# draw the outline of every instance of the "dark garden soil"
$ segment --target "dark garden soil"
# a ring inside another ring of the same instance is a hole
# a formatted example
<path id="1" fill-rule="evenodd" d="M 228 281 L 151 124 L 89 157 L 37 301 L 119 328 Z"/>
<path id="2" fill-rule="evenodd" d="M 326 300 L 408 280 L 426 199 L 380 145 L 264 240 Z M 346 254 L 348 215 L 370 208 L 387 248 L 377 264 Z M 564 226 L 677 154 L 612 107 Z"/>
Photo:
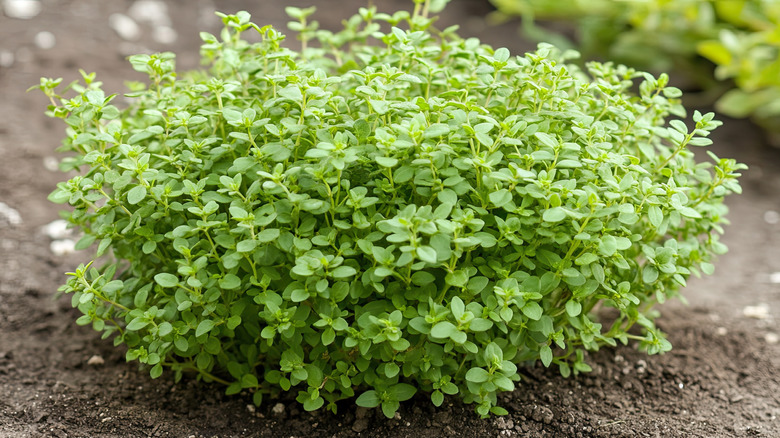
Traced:
<path id="1" fill-rule="evenodd" d="M 124 363 L 124 353 L 90 329 L 73 325 L 78 313 L 70 308 L 69 298 L 52 299 L 65 271 L 72 270 L 86 255 L 55 256 L 41 227 L 57 219 L 57 208 L 45 199 L 61 175 L 49 169 L 64 126 L 43 116 L 46 100 L 42 95 L 23 92 L 42 76 L 76 78 L 78 68 L 97 72 L 109 91 L 121 91 L 125 79 L 140 79 L 123 57 L 144 49 L 177 51 L 180 69 L 197 67 L 198 30 L 218 31 L 211 0 L 168 1 L 168 10 L 179 39 L 169 46 L 152 40 L 151 28 L 143 24 L 140 41 L 125 42 L 108 25 L 111 13 L 127 13 L 133 0 L 41 0 L 42 12 L 28 21 L 0 15 L 0 437 L 213 437 L 253 436 L 290 437 L 408 436 L 417 438 L 450 436 L 661 437 L 780 436 L 780 326 L 780 273 L 780 240 L 780 152 L 765 145 L 761 134 L 749 122 L 729 120 L 717 133 L 715 152 L 735 157 L 751 166 L 743 179 L 744 195 L 729 199 L 732 223 L 725 238 L 732 251 L 719 259 L 714 277 L 691 281 L 686 293 L 690 306 L 675 302 L 662 306 L 659 324 L 669 335 L 675 350 L 662 356 L 647 357 L 632 346 L 603 350 L 589 356 L 594 372 L 566 379 L 540 366 L 522 369 L 524 379 L 515 392 L 501 397 L 510 415 L 481 421 L 470 408 L 450 399 L 438 410 L 421 395 L 403 405 L 396 419 L 386 420 L 378 410 L 356 409 L 351 402 L 340 405 L 338 414 L 304 412 L 291 398 L 267 402 L 255 410 L 248 395 L 225 397 L 220 387 L 203 384 L 189 378 L 176 385 L 168 375 L 154 381 L 134 363 Z M 485 1 L 454 1 L 444 17 L 447 25 L 460 22 L 462 35 L 477 35 L 489 43 L 519 51 L 529 47 L 516 36 L 516 23 L 489 29 L 480 18 L 491 9 Z M 248 8 L 257 22 L 284 26 L 283 0 L 245 1 L 216 1 L 224 12 Z M 324 27 L 333 28 L 364 0 L 309 0 L 321 7 L 317 16 Z M 374 0 L 383 11 L 412 5 L 409 0 Z"/>

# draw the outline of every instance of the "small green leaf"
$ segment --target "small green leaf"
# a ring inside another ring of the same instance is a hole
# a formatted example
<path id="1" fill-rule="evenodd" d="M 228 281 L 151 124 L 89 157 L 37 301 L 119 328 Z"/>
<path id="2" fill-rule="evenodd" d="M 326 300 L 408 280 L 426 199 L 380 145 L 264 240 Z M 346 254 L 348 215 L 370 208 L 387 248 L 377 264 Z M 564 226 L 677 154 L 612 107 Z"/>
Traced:
<path id="1" fill-rule="evenodd" d="M 168 273 L 160 273 L 156 274 L 154 278 L 156 283 L 163 287 L 169 288 L 178 286 L 179 282 L 178 277 Z"/>
<path id="2" fill-rule="evenodd" d="M 522 309 L 523 314 L 529 318 L 533 320 L 539 320 L 543 314 L 543 310 L 537 302 L 532 301 L 525 304 Z"/>
<path id="3" fill-rule="evenodd" d="M 435 390 L 431 395 L 431 400 L 433 404 L 437 407 L 441 406 L 443 404 L 444 400 L 444 395 L 441 391 L 437 390 Z"/>
<path id="4" fill-rule="evenodd" d="M 280 234 L 281 234 L 279 229 L 264 229 L 256 235 L 257 242 L 262 243 L 266 243 L 274 241 L 279 238 Z"/>
<path id="5" fill-rule="evenodd" d="M 389 168 L 395 167 L 398 163 L 398 159 L 393 157 L 377 156 L 373 159 L 381 166 Z"/>
<path id="6" fill-rule="evenodd" d="M 455 333 L 459 330 L 451 323 L 447 321 L 440 321 L 433 326 L 430 333 L 432 337 L 444 339 L 449 338 Z"/>
<path id="7" fill-rule="evenodd" d="M 395 414 L 400 406 L 399 402 L 391 399 L 386 401 L 382 402 L 381 407 L 383 414 L 389 419 L 395 418 Z"/>
<path id="8" fill-rule="evenodd" d="M 137 331 L 145 327 L 150 324 L 149 320 L 139 316 L 130 321 L 126 327 L 127 330 L 133 331 Z"/>
<path id="9" fill-rule="evenodd" d="M 389 110 L 389 103 L 385 101 L 373 99 L 369 99 L 369 103 L 371 107 L 374 111 L 380 115 L 386 114 Z"/>
<path id="10" fill-rule="evenodd" d="M 333 278 L 339 278 L 339 279 L 351 277 L 357 273 L 356 269 L 350 266 L 340 266 L 330 272 Z"/>
<path id="11" fill-rule="evenodd" d="M 572 300 L 568 300 L 565 306 L 567 313 L 569 316 L 574 317 L 578 316 L 581 312 L 582 310 L 582 306 L 579 302 Z"/>
<path id="12" fill-rule="evenodd" d="M 187 338 L 183 337 L 176 337 L 174 341 L 174 346 L 175 344 L 176 348 L 182 351 L 187 351 L 189 347 L 189 344 Z"/>
<path id="13" fill-rule="evenodd" d="M 390 387 L 387 392 L 393 400 L 401 402 L 411 399 L 417 391 L 415 387 L 409 384 L 403 383 L 399 383 Z"/>
<path id="14" fill-rule="evenodd" d="M 490 375 L 487 371 L 482 368 L 477 367 L 473 367 L 466 373 L 465 378 L 468 381 L 474 383 L 482 383 L 487 381 L 490 379 Z"/>
<path id="15" fill-rule="evenodd" d="M 172 332 L 173 328 L 171 324 L 169 322 L 165 321 L 158 326 L 158 336 L 162 337 L 166 336 Z"/>
<path id="16" fill-rule="evenodd" d="M 213 327 L 215 326 L 214 321 L 207 319 L 203 319 L 198 325 L 196 329 L 195 336 L 199 337 L 207 333 L 212 330 Z"/>
<path id="17" fill-rule="evenodd" d="M 657 206 L 651 206 L 648 210 L 648 217 L 650 222 L 654 227 L 658 228 L 661 224 L 663 220 L 663 214 L 661 208 Z"/>
<path id="18" fill-rule="evenodd" d="M 222 289 L 227 290 L 231 290 L 236 289 L 241 286 L 241 279 L 237 276 L 233 274 L 226 274 L 223 278 L 219 280 L 219 284 Z"/>
<path id="19" fill-rule="evenodd" d="M 469 277 L 466 271 L 461 269 L 447 274 L 445 277 L 445 282 L 451 286 L 460 287 L 465 287 L 469 281 Z"/>
<path id="20" fill-rule="evenodd" d="M 290 298 L 293 302 L 297 303 L 302 302 L 308 299 L 311 295 L 307 290 L 303 289 L 295 289 L 291 294 Z"/>
<path id="21" fill-rule="evenodd" d="M 496 49 L 493 56 L 496 60 L 500 62 L 504 62 L 507 61 L 510 55 L 510 51 L 506 48 L 502 47 L 503 48 Z"/>
<path id="22" fill-rule="evenodd" d="M 539 131 L 541 132 L 535 132 L 534 136 L 539 140 L 542 145 L 549 147 L 554 148 L 558 146 L 558 142 L 555 137 L 547 133 Z"/>
<path id="23" fill-rule="evenodd" d="M 545 367 L 549 367 L 552 362 L 553 358 L 553 354 L 550 346 L 545 344 L 540 347 L 540 358 L 542 362 Z"/>
<path id="24" fill-rule="evenodd" d="M 437 263 L 437 256 L 436 252 L 432 247 L 428 246 L 422 246 L 418 248 L 417 247 L 416 252 L 419 259 L 425 262 L 433 264 Z"/>
<path id="25" fill-rule="evenodd" d="M 502 207 L 506 205 L 512 201 L 512 195 L 507 189 L 502 189 L 495 192 L 490 193 L 489 198 L 491 202 L 497 207 Z"/>
<path id="26" fill-rule="evenodd" d="M 127 200 L 131 205 L 135 205 L 139 203 L 144 200 L 147 194 L 147 189 L 143 186 L 136 186 L 130 190 L 127 194 Z"/>
<path id="27" fill-rule="evenodd" d="M 642 273 L 642 279 L 644 283 L 648 284 L 653 283 L 658 279 L 659 273 L 655 266 L 648 264 L 643 268 Z"/>
<path id="28" fill-rule="evenodd" d="M 578 265 L 579 266 L 588 265 L 598 260 L 599 258 L 596 254 L 592 253 L 585 253 L 577 258 L 574 263 Z"/>
<path id="29" fill-rule="evenodd" d="M 359 406 L 369 408 L 373 408 L 379 406 L 381 402 L 381 400 L 376 391 L 370 390 L 363 393 L 356 399 L 355 403 Z"/>
<path id="30" fill-rule="evenodd" d="M 236 251 L 240 253 L 245 253 L 253 251 L 257 246 L 258 242 L 259 241 L 253 240 L 243 240 L 236 245 Z"/>
<path id="31" fill-rule="evenodd" d="M 226 325 L 228 329 L 233 330 L 240 325 L 242 320 L 240 315 L 234 315 L 227 319 Z"/>
<path id="32" fill-rule="evenodd" d="M 152 367 L 150 371 L 150 375 L 152 379 L 156 379 L 162 375 L 163 371 L 162 365 L 159 363 Z"/>
<path id="33" fill-rule="evenodd" d="M 559 222 L 566 218 L 566 211 L 561 207 L 554 207 L 546 210 L 543 214 L 543 221 L 548 222 L 554 223 Z"/>
<path id="34" fill-rule="evenodd" d="M 450 128 L 447 124 L 437 123 L 433 124 L 427 128 L 424 133 L 424 138 L 435 138 L 440 137 L 446 135 L 450 132 Z"/>

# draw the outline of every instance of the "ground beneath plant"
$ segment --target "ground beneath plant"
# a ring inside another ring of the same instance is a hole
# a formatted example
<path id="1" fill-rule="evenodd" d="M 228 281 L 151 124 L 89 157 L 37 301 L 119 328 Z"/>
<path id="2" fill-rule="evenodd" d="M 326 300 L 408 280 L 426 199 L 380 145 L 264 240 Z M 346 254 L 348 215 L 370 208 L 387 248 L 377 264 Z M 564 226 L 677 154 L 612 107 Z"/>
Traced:
<path id="1" fill-rule="evenodd" d="M 690 306 L 672 303 L 664 305 L 659 323 L 675 346 L 667 355 L 646 357 L 631 346 L 604 350 L 589 356 L 594 372 L 566 379 L 540 366 L 522 369 L 523 381 L 515 392 L 501 397 L 509 416 L 482 420 L 453 398 L 436 410 L 422 395 L 403 405 L 396 419 L 387 420 L 376 410 L 357 409 L 350 403 L 340 404 L 338 414 L 304 412 L 291 398 L 268 402 L 255 410 L 247 395 L 225 397 L 221 388 L 187 380 L 175 385 L 168 375 L 153 381 L 134 364 L 125 364 L 123 352 L 88 328 L 74 326 L 76 315 L 66 298 L 53 300 L 57 286 L 85 255 L 54 255 L 42 227 L 57 218 L 57 209 L 45 198 L 62 176 L 51 168 L 63 126 L 42 116 L 47 99 L 40 95 L 23 93 L 42 76 L 76 78 L 78 68 L 97 72 L 108 90 L 121 92 L 124 79 L 140 79 L 123 57 L 146 49 L 177 51 L 181 68 L 197 67 L 198 30 L 218 31 L 219 21 L 211 15 L 216 6 L 208 0 L 167 1 L 169 23 L 157 17 L 141 23 L 137 40 L 124 40 L 108 24 L 112 13 L 130 14 L 134 1 L 42 0 L 40 13 L 28 21 L 0 15 L 0 437 L 245 437 L 333 437 L 554 436 L 683 437 L 780 436 L 780 327 L 780 268 L 780 153 L 766 145 L 759 131 L 748 122 L 729 120 L 718 132 L 714 149 L 719 155 L 736 157 L 752 167 L 743 177 L 744 195 L 730 199 L 732 223 L 725 238 L 732 251 L 719 259 L 715 276 L 692 282 L 686 292 Z M 455 0 L 444 16 L 445 24 L 461 23 L 462 35 L 477 35 L 489 43 L 519 52 L 530 47 L 515 35 L 516 24 L 488 28 L 480 18 L 491 9 L 484 1 Z M 227 12 L 249 7 L 256 21 L 284 26 L 283 0 L 257 2 L 219 1 L 219 8 Z M 308 1 L 319 5 L 322 27 L 335 28 L 342 17 L 364 3 L 360 0 Z M 411 5 L 409 0 L 374 0 L 383 11 Z"/>

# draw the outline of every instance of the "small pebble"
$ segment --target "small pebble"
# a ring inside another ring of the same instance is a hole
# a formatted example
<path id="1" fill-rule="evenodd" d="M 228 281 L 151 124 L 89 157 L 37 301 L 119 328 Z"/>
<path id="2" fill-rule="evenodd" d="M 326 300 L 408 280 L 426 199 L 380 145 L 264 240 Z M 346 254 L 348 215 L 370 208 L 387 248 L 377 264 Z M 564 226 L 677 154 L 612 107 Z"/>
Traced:
<path id="1" fill-rule="evenodd" d="M 727 335 L 728 331 L 726 327 L 718 327 L 716 330 L 716 334 L 720 336 L 724 336 Z"/>
<path id="2" fill-rule="evenodd" d="M 126 15 L 118 13 L 114 13 L 109 16 L 109 25 L 122 39 L 130 41 L 137 40 L 140 36 L 140 29 L 137 23 L 131 18 Z"/>
<path id="3" fill-rule="evenodd" d="M 10 68 L 14 64 L 15 58 L 14 53 L 9 50 L 0 50 L 0 68 Z"/>
<path id="4" fill-rule="evenodd" d="M 508 417 L 504 417 L 502 416 L 496 418 L 495 423 L 498 428 L 502 430 L 506 430 L 513 429 L 514 427 L 514 423 L 512 419 Z"/>
<path id="5" fill-rule="evenodd" d="M 780 341 L 780 337 L 777 333 L 769 332 L 770 333 L 766 333 L 764 337 L 765 341 L 769 344 L 776 344 Z"/>
<path id="6" fill-rule="evenodd" d="M 745 317 L 757 319 L 765 319 L 769 317 L 769 305 L 765 303 L 762 303 L 756 306 L 745 306 L 743 309 L 743 314 Z"/>
<path id="7" fill-rule="evenodd" d="M 152 32 L 152 38 L 157 42 L 161 44 L 171 44 L 176 41 L 178 36 L 176 32 L 173 28 L 166 26 L 160 26 L 154 28 Z"/>
<path id="8" fill-rule="evenodd" d="M 46 31 L 42 31 L 37 33 L 34 38 L 34 42 L 36 45 L 38 47 L 45 50 L 53 48 L 56 44 L 56 37 L 50 32 Z"/>
<path id="9" fill-rule="evenodd" d="M 139 22 L 147 22 L 157 26 L 171 26 L 171 20 L 168 12 L 168 8 L 167 4 L 161 1 L 151 0 L 136 0 L 128 10 L 128 15 Z"/>
<path id="10" fill-rule="evenodd" d="M 780 215 L 777 211 L 769 210 L 764 213 L 764 220 L 769 224 L 777 224 L 780 220 Z"/>
<path id="11" fill-rule="evenodd" d="M 50 243 L 50 249 L 53 254 L 57 256 L 61 256 L 73 253 L 75 252 L 75 246 L 76 242 L 70 239 L 65 239 L 61 240 L 55 240 Z"/>
<path id="12" fill-rule="evenodd" d="M 776 284 L 780 283 L 780 272 L 773 272 L 772 274 L 771 272 L 769 279 L 770 283 L 772 283 Z"/>
<path id="13" fill-rule="evenodd" d="M 22 220 L 21 216 L 17 210 L 13 208 L 2 202 L 0 202 L 0 222 L 6 222 L 13 226 L 22 224 Z"/>
<path id="14" fill-rule="evenodd" d="M 72 231 L 68 229 L 68 222 L 64 220 L 60 219 L 52 222 L 42 227 L 42 231 L 50 238 L 54 240 L 64 239 L 72 235 Z"/>
<path id="15" fill-rule="evenodd" d="M 285 405 L 281 403 L 277 403 L 273 406 L 272 411 L 273 413 L 277 415 L 281 415 L 284 411 L 285 409 Z"/>
<path id="16" fill-rule="evenodd" d="M 246 407 L 248 412 L 252 413 L 253 415 L 256 411 L 256 410 L 255 406 L 251 404 L 247 404 Z"/>
<path id="17" fill-rule="evenodd" d="M 55 157 L 51 156 L 47 156 L 43 158 L 43 166 L 48 170 L 54 172 L 59 171 L 59 165 L 60 161 Z"/>
<path id="18" fill-rule="evenodd" d="M 36 16 L 41 12 L 42 8 L 40 1 L 36 0 L 5 0 L 4 5 L 4 11 L 5 15 L 11 18 L 22 19 L 30 19 Z"/>
<path id="19" fill-rule="evenodd" d="M 94 355 L 87 360 L 87 365 L 94 366 L 99 366 L 104 365 L 105 362 L 103 358 L 99 355 Z"/>

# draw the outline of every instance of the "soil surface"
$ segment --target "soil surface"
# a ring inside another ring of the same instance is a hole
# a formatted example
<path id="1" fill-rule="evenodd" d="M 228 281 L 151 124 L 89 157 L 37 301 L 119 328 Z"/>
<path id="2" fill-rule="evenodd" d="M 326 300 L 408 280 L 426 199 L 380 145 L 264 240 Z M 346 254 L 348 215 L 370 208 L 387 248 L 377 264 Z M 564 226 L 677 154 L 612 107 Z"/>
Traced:
<path id="1" fill-rule="evenodd" d="M 338 414 L 304 412 L 292 398 L 270 401 L 255 410 L 248 395 L 224 397 L 222 388 L 186 379 L 177 385 L 168 374 L 154 381 L 134 363 L 125 363 L 123 353 L 90 329 L 73 324 L 78 315 L 67 297 L 55 301 L 53 293 L 86 254 L 55 255 L 50 248 L 51 239 L 41 228 L 57 219 L 57 208 L 45 198 L 63 176 L 51 167 L 64 127 L 43 115 L 46 97 L 23 91 L 43 77 L 64 77 L 66 83 L 78 77 L 78 68 L 96 72 L 109 92 L 123 92 L 123 80 L 140 79 L 123 57 L 144 50 L 178 52 L 179 69 L 198 67 L 198 30 L 218 31 L 220 23 L 209 0 L 167 1 L 169 22 L 141 23 L 138 40 L 125 41 L 108 25 L 111 14 L 128 14 L 135 1 L 42 0 L 40 13 L 27 21 L 0 14 L 0 309 L 0 437 L 278 437 L 440 437 L 444 436 L 657 437 L 780 437 L 780 327 L 780 272 L 780 236 L 780 152 L 767 146 L 759 130 L 748 122 L 729 120 L 715 135 L 717 155 L 735 157 L 751 167 L 742 180 L 744 195 L 729 198 L 731 224 L 724 239 L 732 251 L 719 259 L 715 275 L 691 282 L 685 293 L 691 304 L 669 303 L 661 308 L 660 326 L 668 333 L 675 350 L 665 355 L 648 357 L 631 346 L 590 354 L 593 373 L 566 379 L 542 367 L 522 369 L 524 380 L 515 392 L 501 397 L 508 416 L 482 420 L 453 398 L 436 410 L 423 395 L 403 404 L 398 417 L 387 421 L 379 411 L 356 408 L 350 401 L 340 405 Z M 460 22 L 462 35 L 478 36 L 490 44 L 509 47 L 516 54 L 530 46 L 517 36 L 515 22 L 496 28 L 487 26 L 481 18 L 491 10 L 486 1 L 454 1 L 443 16 L 443 26 Z M 283 0 L 245 2 L 224 0 L 217 3 L 225 13 L 248 7 L 256 22 L 284 27 Z M 359 0 L 308 0 L 320 6 L 317 18 L 325 28 L 336 28 L 341 19 L 367 2 Z M 383 11 L 410 7 L 409 0 L 373 0 Z M 153 31 L 153 26 L 170 26 L 169 30 Z"/>

